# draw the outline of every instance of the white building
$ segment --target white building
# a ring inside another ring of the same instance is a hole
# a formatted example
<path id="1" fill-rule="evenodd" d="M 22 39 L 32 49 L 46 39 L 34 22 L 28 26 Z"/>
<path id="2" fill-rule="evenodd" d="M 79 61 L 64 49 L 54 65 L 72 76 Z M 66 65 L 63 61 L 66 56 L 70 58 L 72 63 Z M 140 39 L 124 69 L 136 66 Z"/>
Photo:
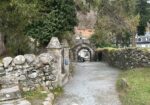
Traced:
<path id="1" fill-rule="evenodd" d="M 145 32 L 147 33 L 143 36 L 138 36 L 137 34 L 136 39 L 136 40 L 137 46 L 136 44 L 137 47 L 150 48 L 150 32 Z"/>

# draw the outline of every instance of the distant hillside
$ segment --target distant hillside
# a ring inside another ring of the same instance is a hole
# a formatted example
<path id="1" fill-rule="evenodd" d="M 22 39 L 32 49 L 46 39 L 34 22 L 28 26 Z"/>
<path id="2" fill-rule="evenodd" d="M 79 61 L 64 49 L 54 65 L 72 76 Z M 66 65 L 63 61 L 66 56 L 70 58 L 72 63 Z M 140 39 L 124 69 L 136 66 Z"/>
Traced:
<path id="1" fill-rule="evenodd" d="M 97 18 L 97 13 L 95 11 L 91 10 L 89 11 L 90 12 L 84 13 L 80 11 L 77 12 L 77 17 L 79 21 L 78 27 L 81 29 L 87 28 L 92 29 L 93 29 L 97 19 L 96 16 Z"/>
<path id="2" fill-rule="evenodd" d="M 91 9 L 90 8 L 88 5 L 87 3 L 86 5 L 86 0 L 77 0 L 75 1 L 76 3 L 77 12 L 77 16 L 79 23 L 78 21 L 78 25 L 79 26 L 75 27 L 75 31 L 76 35 L 80 35 L 87 38 L 91 37 L 91 36 L 94 32 L 94 28 L 97 18 L 97 12 Z"/>

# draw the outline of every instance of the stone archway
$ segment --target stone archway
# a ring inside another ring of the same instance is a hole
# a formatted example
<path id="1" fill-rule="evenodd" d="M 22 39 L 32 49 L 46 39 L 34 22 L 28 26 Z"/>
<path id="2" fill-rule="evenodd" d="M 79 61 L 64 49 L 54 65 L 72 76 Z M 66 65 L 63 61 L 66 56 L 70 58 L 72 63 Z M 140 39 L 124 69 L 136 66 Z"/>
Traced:
<path id="1" fill-rule="evenodd" d="M 82 49 L 78 50 L 77 55 L 77 60 L 78 62 L 91 61 L 92 57 L 90 56 L 92 55 L 90 50 L 87 48 L 80 48 Z"/>
<path id="2" fill-rule="evenodd" d="M 73 61 L 76 61 L 76 63 L 79 59 L 79 55 L 80 51 L 84 50 L 88 51 L 86 52 L 89 53 L 89 57 L 90 55 L 89 60 L 90 61 L 94 61 L 95 55 L 95 51 L 89 44 L 83 43 L 78 45 L 77 45 L 74 47 L 72 49 Z M 88 59 L 88 58 L 87 57 L 87 59 Z"/>

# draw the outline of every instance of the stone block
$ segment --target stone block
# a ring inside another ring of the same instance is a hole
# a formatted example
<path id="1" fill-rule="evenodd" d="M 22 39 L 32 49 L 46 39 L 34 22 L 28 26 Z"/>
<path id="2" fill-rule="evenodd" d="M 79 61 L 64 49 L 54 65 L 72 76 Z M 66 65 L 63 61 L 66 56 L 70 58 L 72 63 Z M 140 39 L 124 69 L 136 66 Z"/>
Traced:
<path id="1" fill-rule="evenodd" d="M 17 99 L 21 98 L 21 94 L 19 88 L 19 86 L 14 86 L 14 87 L 2 89 L 0 91 L 0 101 L 5 101 L 10 100 Z"/>
<path id="2" fill-rule="evenodd" d="M 15 63 L 13 64 L 20 65 L 24 64 L 26 59 L 25 58 L 23 55 L 19 55 L 15 57 L 13 61 Z"/>
<path id="3" fill-rule="evenodd" d="M 2 61 L 4 65 L 5 68 L 7 68 L 11 63 L 13 59 L 11 58 L 13 57 L 6 57 L 2 59 Z"/>
<path id="4" fill-rule="evenodd" d="M 34 54 L 25 54 L 24 56 L 28 64 L 29 63 L 30 64 L 35 61 L 36 57 Z"/>
<path id="5" fill-rule="evenodd" d="M 44 64 L 50 64 L 50 63 L 53 59 L 53 57 L 48 53 L 42 53 L 44 54 L 40 54 L 39 57 L 40 61 Z"/>

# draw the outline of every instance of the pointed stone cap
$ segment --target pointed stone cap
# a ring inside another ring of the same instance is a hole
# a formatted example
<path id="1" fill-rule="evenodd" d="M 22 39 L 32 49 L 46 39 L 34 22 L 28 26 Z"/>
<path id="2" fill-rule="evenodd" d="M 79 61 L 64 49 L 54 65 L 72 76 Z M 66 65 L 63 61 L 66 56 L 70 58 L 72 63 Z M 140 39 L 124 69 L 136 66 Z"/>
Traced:
<path id="1" fill-rule="evenodd" d="M 62 41 L 63 47 L 69 47 L 68 41 L 65 39 Z"/>
<path id="2" fill-rule="evenodd" d="M 50 49 L 54 49 L 61 48 L 61 45 L 57 37 L 52 37 L 47 47 L 45 48 Z"/>

